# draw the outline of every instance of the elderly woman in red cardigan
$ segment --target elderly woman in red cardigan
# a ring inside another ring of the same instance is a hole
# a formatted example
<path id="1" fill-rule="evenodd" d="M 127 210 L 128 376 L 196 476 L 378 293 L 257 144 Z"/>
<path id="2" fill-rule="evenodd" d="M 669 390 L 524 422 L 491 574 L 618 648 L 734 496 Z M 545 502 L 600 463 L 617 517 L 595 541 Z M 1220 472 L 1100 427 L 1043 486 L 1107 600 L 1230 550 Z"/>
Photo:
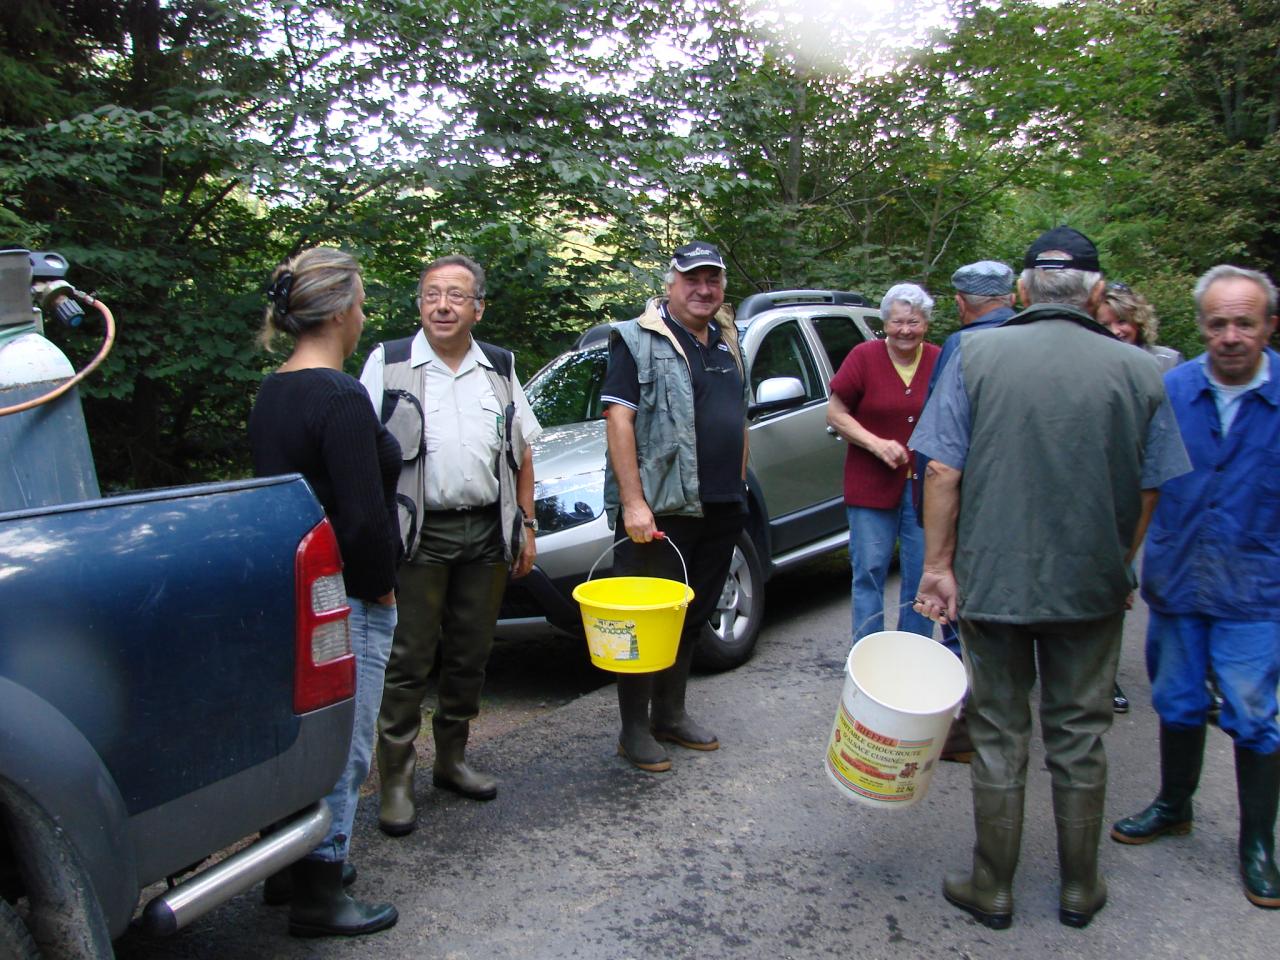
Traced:
<path id="1" fill-rule="evenodd" d="M 890 288 L 880 304 L 885 338 L 860 344 L 848 354 L 831 383 L 827 422 L 848 443 L 843 483 L 850 533 L 854 641 L 884 628 L 884 586 L 896 542 L 900 547 L 901 584 L 898 629 L 932 637 L 933 623 L 915 612 L 912 605 L 923 565 L 923 533 L 913 507 L 910 482 L 914 472 L 914 457 L 906 445 L 927 399 L 929 379 L 940 350 L 924 341 L 935 302 L 922 287 L 904 282 Z"/>

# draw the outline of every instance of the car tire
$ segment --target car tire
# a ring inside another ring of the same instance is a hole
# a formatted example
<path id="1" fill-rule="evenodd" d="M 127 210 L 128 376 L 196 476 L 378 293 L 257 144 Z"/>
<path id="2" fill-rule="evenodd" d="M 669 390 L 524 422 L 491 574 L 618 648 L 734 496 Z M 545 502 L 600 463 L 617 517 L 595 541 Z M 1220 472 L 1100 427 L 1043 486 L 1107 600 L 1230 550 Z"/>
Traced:
<path id="1" fill-rule="evenodd" d="M 17 960 L 39 960 L 40 954 L 23 920 L 7 901 L 0 899 L 0 956 Z"/>
<path id="2" fill-rule="evenodd" d="M 765 599 L 763 570 L 754 544 L 749 534 L 744 530 L 735 546 L 729 574 L 714 612 L 704 630 L 694 654 L 694 664 L 702 671 L 717 672 L 738 667 L 749 660 L 753 654 L 762 625 Z"/>

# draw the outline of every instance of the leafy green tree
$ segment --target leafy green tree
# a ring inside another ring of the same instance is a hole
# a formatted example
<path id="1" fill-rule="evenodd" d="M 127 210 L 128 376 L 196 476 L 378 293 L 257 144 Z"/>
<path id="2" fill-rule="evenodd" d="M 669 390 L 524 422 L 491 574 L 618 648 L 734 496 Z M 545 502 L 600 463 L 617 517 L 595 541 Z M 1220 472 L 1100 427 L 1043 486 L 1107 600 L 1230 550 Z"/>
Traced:
<path id="1" fill-rule="evenodd" d="M 271 361 L 255 351 L 264 281 L 273 263 L 306 245 L 337 242 L 361 255 L 389 308 L 385 323 L 402 322 L 420 260 L 459 248 L 489 255 L 495 279 L 494 337 L 549 351 L 559 336 L 598 317 L 596 294 L 618 288 L 607 259 L 575 256 L 555 235 L 590 218 L 643 219 L 631 201 L 617 138 L 631 138 L 642 118 L 617 92 L 587 93 L 593 77 L 615 68 L 661 18 L 621 3 L 538 1 L 489 5 L 421 0 L 267 2 L 263 0 L 118 0 L 95 5 L 26 0 L 5 7 L 0 25 L 0 75 L 31 97 L 6 107 L 0 137 L 0 223 L 13 243 L 61 250 L 74 262 L 78 285 L 98 290 L 121 320 L 117 349 L 84 393 L 100 474 L 108 486 L 145 486 L 243 472 L 247 466 L 244 425 L 256 383 Z M 90 350 L 79 336 L 61 340 L 73 356 Z M 603 36 L 616 39 L 603 56 L 593 49 Z"/>

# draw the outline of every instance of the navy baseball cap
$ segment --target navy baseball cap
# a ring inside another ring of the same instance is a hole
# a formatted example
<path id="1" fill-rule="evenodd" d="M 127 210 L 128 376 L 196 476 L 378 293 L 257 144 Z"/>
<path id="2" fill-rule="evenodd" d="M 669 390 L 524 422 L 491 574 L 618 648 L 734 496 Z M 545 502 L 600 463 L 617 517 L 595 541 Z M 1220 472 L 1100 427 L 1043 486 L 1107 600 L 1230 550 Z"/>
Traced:
<path id="1" fill-rule="evenodd" d="M 1024 260 L 1024 269 L 1064 269 L 1101 272 L 1097 249 L 1091 240 L 1077 230 L 1063 225 L 1047 231 L 1034 241 L 1027 251 Z M 1045 256 L 1048 251 L 1061 251 L 1062 256 Z"/>
<path id="2" fill-rule="evenodd" d="M 722 270 L 726 269 L 720 253 L 714 245 L 704 241 L 695 241 L 675 249 L 671 263 L 671 267 L 677 271 L 683 273 L 702 266 L 713 266 Z"/>

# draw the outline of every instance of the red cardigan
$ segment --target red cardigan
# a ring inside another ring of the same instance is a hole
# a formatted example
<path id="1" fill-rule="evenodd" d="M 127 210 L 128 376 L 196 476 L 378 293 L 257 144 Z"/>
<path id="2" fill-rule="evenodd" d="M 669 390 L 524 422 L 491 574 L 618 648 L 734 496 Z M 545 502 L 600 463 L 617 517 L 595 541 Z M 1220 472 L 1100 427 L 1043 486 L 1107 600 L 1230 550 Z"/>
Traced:
<path id="1" fill-rule="evenodd" d="M 830 384 L 831 392 L 841 399 L 864 428 L 881 437 L 895 440 L 906 446 L 926 401 L 929 382 L 940 348 L 926 342 L 911 384 L 905 387 L 889 355 L 887 344 L 881 340 L 860 343 L 847 356 Z M 907 468 L 891 469 L 872 453 L 849 443 L 844 466 L 844 498 L 846 505 L 883 509 L 895 508 L 900 502 L 907 479 L 915 475 L 914 452 Z"/>

